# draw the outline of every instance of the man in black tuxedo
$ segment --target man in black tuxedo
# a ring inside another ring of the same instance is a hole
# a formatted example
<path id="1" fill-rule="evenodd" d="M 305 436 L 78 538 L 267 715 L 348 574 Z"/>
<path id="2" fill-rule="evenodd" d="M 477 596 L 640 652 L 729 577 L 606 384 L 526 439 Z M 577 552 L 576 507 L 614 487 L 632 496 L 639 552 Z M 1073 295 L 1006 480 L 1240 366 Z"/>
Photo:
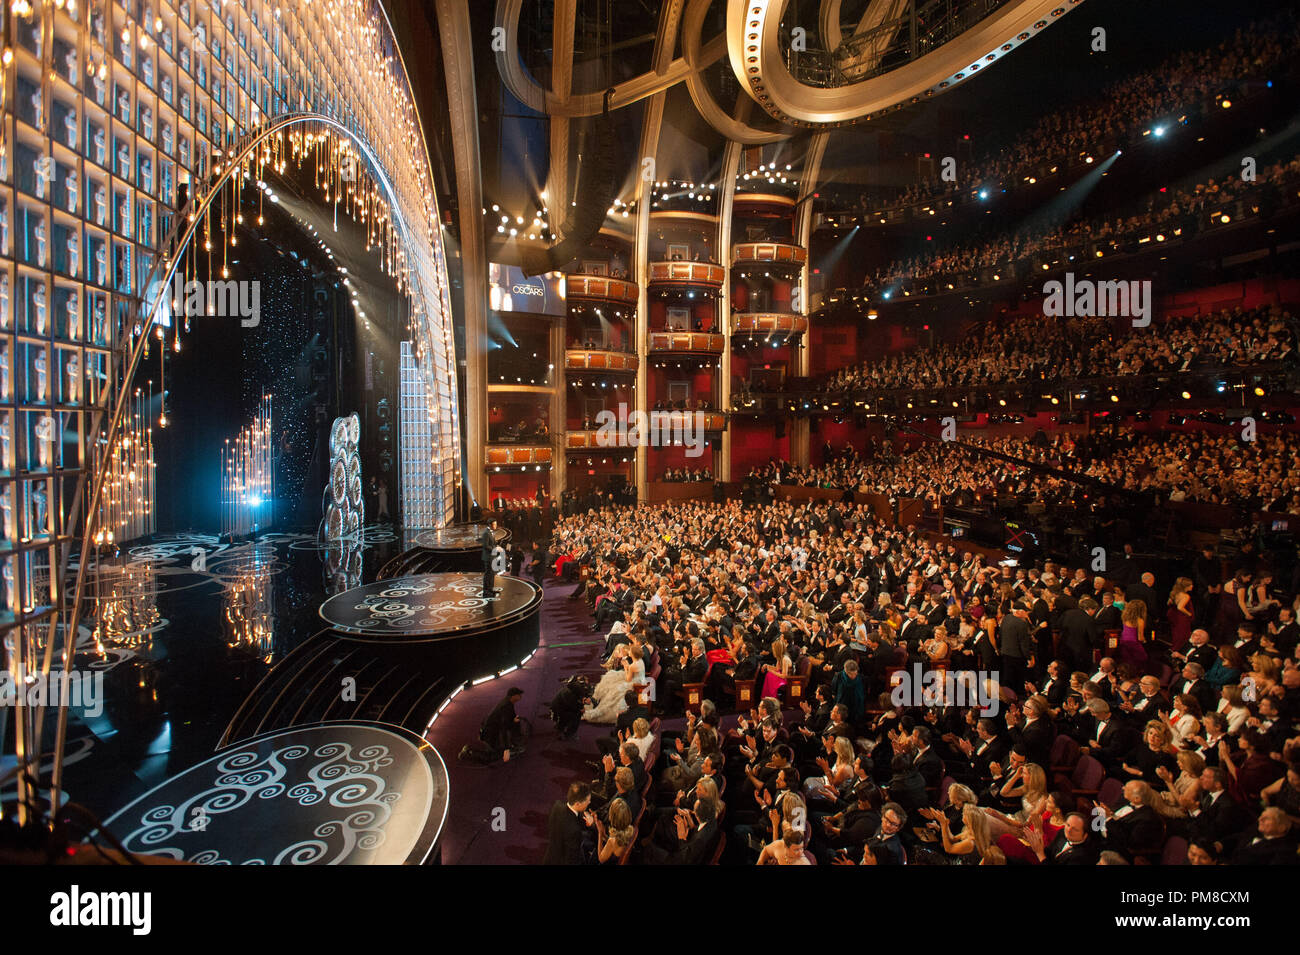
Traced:
<path id="1" fill-rule="evenodd" d="M 1290 606 L 1282 606 L 1279 610 L 1279 619 L 1277 623 L 1269 625 L 1268 630 L 1272 637 L 1272 641 L 1278 652 L 1283 658 L 1295 656 L 1297 645 L 1300 641 L 1300 626 L 1295 619 L 1295 612 Z"/>
<path id="2" fill-rule="evenodd" d="M 1280 807 L 1268 807 L 1261 812 L 1255 830 L 1242 835 L 1235 846 L 1230 859 L 1231 865 L 1294 865 L 1298 863 L 1296 839 L 1293 824 Z"/>
<path id="3" fill-rule="evenodd" d="M 1149 616 L 1154 617 L 1157 609 L 1155 589 L 1155 576 L 1149 572 L 1144 572 L 1138 580 L 1128 585 L 1126 589 L 1127 601 L 1141 600 L 1147 608 Z"/>
<path id="4" fill-rule="evenodd" d="M 1099 605 L 1089 597 L 1084 597 L 1077 608 L 1063 611 L 1057 624 L 1061 634 L 1061 652 L 1068 660 L 1073 671 L 1091 672 L 1093 665 L 1093 652 L 1102 646 L 1102 632 L 1095 619 Z"/>
<path id="5" fill-rule="evenodd" d="M 944 770 L 944 765 L 940 757 L 931 746 L 931 730 L 925 726 L 916 726 L 912 733 L 912 742 L 915 748 L 912 755 L 912 766 L 921 776 L 926 787 L 936 787 L 940 784 Z"/>
<path id="6" fill-rule="evenodd" d="M 498 593 L 495 587 L 495 568 L 493 564 L 494 552 L 496 545 L 495 532 L 497 523 L 494 519 L 489 526 L 485 528 L 480 537 L 481 551 L 481 557 L 483 569 L 482 596 L 495 599 Z"/>
<path id="7" fill-rule="evenodd" d="M 1121 628 L 1122 622 L 1121 611 L 1114 604 L 1114 594 L 1110 591 L 1105 591 L 1101 596 L 1101 605 L 1094 618 L 1099 628 L 1103 631 Z"/>
<path id="8" fill-rule="evenodd" d="M 913 766 L 911 754 L 900 751 L 893 756 L 890 766 L 892 774 L 884 788 L 890 800 L 904 808 L 908 815 L 909 825 L 924 825 L 925 821 L 919 814 L 919 810 L 929 804 L 925 780 Z"/>
<path id="9" fill-rule="evenodd" d="M 565 800 L 558 801 L 552 806 L 548 819 L 548 845 L 543 861 L 544 865 L 581 865 L 587 862 L 585 843 L 588 828 L 594 824 L 594 816 L 588 810 L 590 802 L 590 790 L 588 784 L 579 782 L 570 785 Z"/>
<path id="10" fill-rule="evenodd" d="M 1027 601 L 1029 605 L 1029 620 L 1035 647 L 1035 657 L 1038 662 L 1038 672 L 1041 673 L 1043 668 L 1053 655 L 1051 618 L 1052 614 L 1050 604 L 1044 595 L 1045 591 L 1040 587 L 1034 587 Z"/>
<path id="11" fill-rule="evenodd" d="M 1171 696 L 1189 695 L 1196 699 L 1203 712 L 1210 711 L 1214 709 L 1218 695 L 1213 687 L 1203 680 L 1205 669 L 1195 662 L 1187 662 L 1181 672 L 1181 678 L 1171 686 Z"/>
<path id="12" fill-rule="evenodd" d="M 1241 831 L 1247 813 L 1225 788 L 1228 780 L 1227 771 L 1220 767 L 1207 767 L 1200 774 L 1201 795 L 1198 808 L 1194 810 L 1189 821 L 1189 835 L 1195 840 L 1222 845 L 1228 837 Z"/>
<path id="13" fill-rule="evenodd" d="M 1140 781 L 1133 780 L 1124 785 L 1124 803 L 1107 821 L 1105 831 L 1106 846 L 1121 853 L 1131 862 L 1136 854 L 1155 849 L 1163 845 L 1166 832 L 1165 822 L 1152 806 L 1133 803 L 1140 798 L 1135 788 L 1141 785 Z"/>
<path id="14" fill-rule="evenodd" d="M 1044 699 L 1040 696 L 1032 696 L 1024 702 L 1022 710 L 1010 709 L 1007 715 L 1007 723 L 1010 737 L 1014 743 L 1019 744 L 1024 748 L 1027 760 L 1046 769 L 1050 767 L 1050 752 L 1056 735 Z"/>
<path id="15" fill-rule="evenodd" d="M 1072 812 L 1067 817 L 1064 826 L 1049 845 L 1044 846 L 1042 829 L 1032 827 L 1028 832 L 1030 847 L 1040 864 L 1053 865 L 1081 865 L 1092 866 L 1096 864 L 1100 855 L 1099 839 L 1091 833 L 1087 817 L 1081 812 Z"/>
<path id="16" fill-rule="evenodd" d="M 1003 618 L 999 626 L 999 645 L 1001 650 L 1003 682 L 1012 687 L 1020 687 L 1030 676 L 1029 670 L 1035 650 L 1027 606 L 1022 601 L 1013 604 L 1013 610 Z"/>
<path id="17" fill-rule="evenodd" d="M 1207 631 L 1203 629 L 1196 629 L 1191 632 L 1188 645 L 1181 652 L 1177 652 L 1172 655 L 1175 660 L 1198 663 L 1204 672 L 1208 672 L 1217 660 L 1218 654 L 1217 648 L 1210 643 L 1210 637 Z"/>
<path id="18" fill-rule="evenodd" d="M 1139 691 L 1132 703 L 1124 703 L 1121 708 L 1130 722 L 1135 726 L 1144 727 L 1149 720 L 1157 719 L 1160 712 L 1168 709 L 1168 702 L 1162 693 L 1159 679 L 1151 675 L 1146 675 L 1139 680 Z"/>
<path id="19" fill-rule="evenodd" d="M 632 819 L 636 820 L 642 808 L 642 799 L 635 782 L 635 776 L 631 767 L 625 765 L 614 768 L 613 757 L 605 756 L 606 773 L 602 782 L 609 797 L 598 811 L 597 816 L 607 822 L 610 803 L 621 798 L 629 809 Z"/>
<path id="20" fill-rule="evenodd" d="M 646 778 L 646 772 L 639 748 L 635 742 L 628 741 L 621 744 L 618 749 L 617 760 L 613 754 L 605 754 L 602 758 L 603 777 L 592 782 L 592 793 L 598 804 L 605 799 L 612 798 L 615 790 L 615 776 L 619 769 L 626 768 L 632 775 L 631 788 L 639 793 Z"/>
<path id="21" fill-rule="evenodd" d="M 1109 704 L 1102 700 L 1091 700 L 1088 705 L 1093 719 L 1087 735 L 1077 741 L 1088 753 L 1102 763 L 1108 771 L 1119 766 L 1134 744 L 1134 736 L 1123 723 L 1113 717 Z"/>
<path id="22" fill-rule="evenodd" d="M 658 698 L 664 707 L 666 713 L 674 713 L 684 708 L 684 702 L 678 698 L 677 692 L 687 685 L 704 683 L 709 670 L 704 641 L 699 638 L 692 638 L 689 644 L 689 656 L 684 656 L 674 661 L 669 657 L 670 662 L 677 664 L 664 666 L 661 672 Z"/>
<path id="23" fill-rule="evenodd" d="M 1053 660 L 1047 664 L 1045 677 L 1040 688 L 1035 689 L 1032 684 L 1026 684 L 1026 691 L 1031 695 L 1036 692 L 1044 696 L 1053 710 L 1059 709 L 1070 690 L 1069 686 L 1067 665 L 1065 661 L 1059 660 Z"/>
<path id="24" fill-rule="evenodd" d="M 697 799 L 690 810 L 679 808 L 673 825 L 669 831 L 674 837 L 675 846 L 668 851 L 654 843 L 647 847 L 645 859 L 648 864 L 669 865 L 702 865 L 707 863 L 717 843 L 718 829 L 715 804 L 710 801 Z"/>
<path id="25" fill-rule="evenodd" d="M 933 627 L 929 625 L 918 606 L 913 606 L 907 608 L 907 615 L 899 631 L 898 641 L 900 645 L 906 644 L 910 648 L 918 645 L 927 637 L 933 633 Z"/>
<path id="26" fill-rule="evenodd" d="M 950 767 L 950 774 L 972 788 L 977 790 L 986 785 L 992 777 L 990 763 L 1004 764 L 1011 744 L 1000 732 L 1001 727 L 995 719 L 986 717 L 976 721 L 975 740 L 958 739 L 956 746 L 966 758 L 966 765 L 961 767 Z"/>

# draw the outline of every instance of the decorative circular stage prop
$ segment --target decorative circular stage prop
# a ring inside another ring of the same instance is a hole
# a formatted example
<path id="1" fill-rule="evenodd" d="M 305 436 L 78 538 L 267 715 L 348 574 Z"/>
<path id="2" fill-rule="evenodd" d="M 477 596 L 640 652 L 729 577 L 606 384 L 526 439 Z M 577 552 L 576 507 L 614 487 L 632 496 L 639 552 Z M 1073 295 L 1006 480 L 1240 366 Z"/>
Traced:
<path id="1" fill-rule="evenodd" d="M 448 773 L 440 753 L 418 735 L 392 725 L 360 722 L 314 724 L 268 733 L 220 750 L 209 759 L 160 784 L 109 818 L 104 825 L 117 834 L 128 851 L 204 864 L 295 865 L 341 865 L 421 864 L 428 860 L 440 836 L 448 809 Z"/>
<path id="2" fill-rule="evenodd" d="M 325 513 L 324 532 L 327 542 L 355 537 L 359 547 L 361 527 L 364 523 L 364 505 L 361 466 L 358 449 L 360 430 L 359 417 L 355 413 L 346 417 L 336 418 L 331 428 L 330 439 L 329 495 Z"/>
<path id="3" fill-rule="evenodd" d="M 347 495 L 347 476 L 345 464 L 342 460 L 337 459 L 332 463 L 330 479 L 330 489 L 332 501 L 336 505 L 344 505 Z"/>

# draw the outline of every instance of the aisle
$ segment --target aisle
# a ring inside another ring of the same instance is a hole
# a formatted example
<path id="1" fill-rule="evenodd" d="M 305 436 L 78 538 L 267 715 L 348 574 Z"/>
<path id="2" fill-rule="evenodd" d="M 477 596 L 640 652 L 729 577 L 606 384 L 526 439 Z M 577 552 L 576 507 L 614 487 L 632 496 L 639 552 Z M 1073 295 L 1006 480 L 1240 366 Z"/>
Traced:
<path id="1" fill-rule="evenodd" d="M 573 673 L 597 674 L 602 638 L 590 630 L 591 618 L 586 601 L 568 601 L 573 584 L 546 581 L 541 616 L 541 645 L 527 666 L 506 676 L 461 692 L 440 715 L 426 736 L 446 758 L 450 775 L 450 808 L 442 842 L 443 864 L 540 864 L 546 845 L 546 821 L 550 806 L 574 780 L 590 780 L 595 774 L 583 761 L 594 758 L 596 738 L 608 729 L 583 723 L 575 739 L 558 741 L 548 706 L 563 680 Z M 485 767 L 459 762 L 455 756 L 466 742 L 477 739 L 480 724 L 512 685 L 525 691 L 517 712 L 531 720 L 535 732 L 526 754 L 507 763 Z"/>

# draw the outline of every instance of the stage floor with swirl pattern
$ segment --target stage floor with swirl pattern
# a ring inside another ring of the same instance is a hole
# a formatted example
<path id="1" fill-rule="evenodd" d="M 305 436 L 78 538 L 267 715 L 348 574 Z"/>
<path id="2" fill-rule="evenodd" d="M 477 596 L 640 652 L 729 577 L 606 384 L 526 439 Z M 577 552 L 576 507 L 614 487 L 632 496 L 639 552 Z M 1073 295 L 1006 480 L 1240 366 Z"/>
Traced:
<path id="1" fill-rule="evenodd" d="M 373 583 L 345 591 L 326 600 L 320 607 L 321 618 L 337 632 L 352 638 L 385 642 L 405 642 L 464 638 L 481 631 L 500 629 L 536 612 L 541 600 L 541 589 L 529 581 L 505 575 L 496 575 L 497 596 L 490 598 L 482 593 L 482 574 L 456 573 L 412 575 Z"/>
<path id="2" fill-rule="evenodd" d="M 341 865 L 424 864 L 436 844 L 448 811 L 448 772 L 439 751 L 415 734 L 392 725 L 358 722 L 317 724 L 273 732 L 233 745 L 147 792 L 105 821 L 129 852 L 211 865 Z"/>

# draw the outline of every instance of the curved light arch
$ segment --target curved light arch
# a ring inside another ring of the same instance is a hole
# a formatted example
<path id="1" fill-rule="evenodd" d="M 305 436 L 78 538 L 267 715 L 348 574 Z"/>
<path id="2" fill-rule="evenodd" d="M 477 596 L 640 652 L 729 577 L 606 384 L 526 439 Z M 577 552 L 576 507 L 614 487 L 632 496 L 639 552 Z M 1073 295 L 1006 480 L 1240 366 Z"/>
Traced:
<path id="1" fill-rule="evenodd" d="M 879 77 L 842 87 L 824 88 L 803 84 L 791 74 L 782 57 L 780 25 L 790 0 L 727 0 L 727 38 L 730 63 L 739 82 L 772 117 L 787 124 L 809 126 L 843 125 L 944 92 L 993 63 L 1080 4 L 1084 0 L 1016 0 L 932 52 Z"/>

